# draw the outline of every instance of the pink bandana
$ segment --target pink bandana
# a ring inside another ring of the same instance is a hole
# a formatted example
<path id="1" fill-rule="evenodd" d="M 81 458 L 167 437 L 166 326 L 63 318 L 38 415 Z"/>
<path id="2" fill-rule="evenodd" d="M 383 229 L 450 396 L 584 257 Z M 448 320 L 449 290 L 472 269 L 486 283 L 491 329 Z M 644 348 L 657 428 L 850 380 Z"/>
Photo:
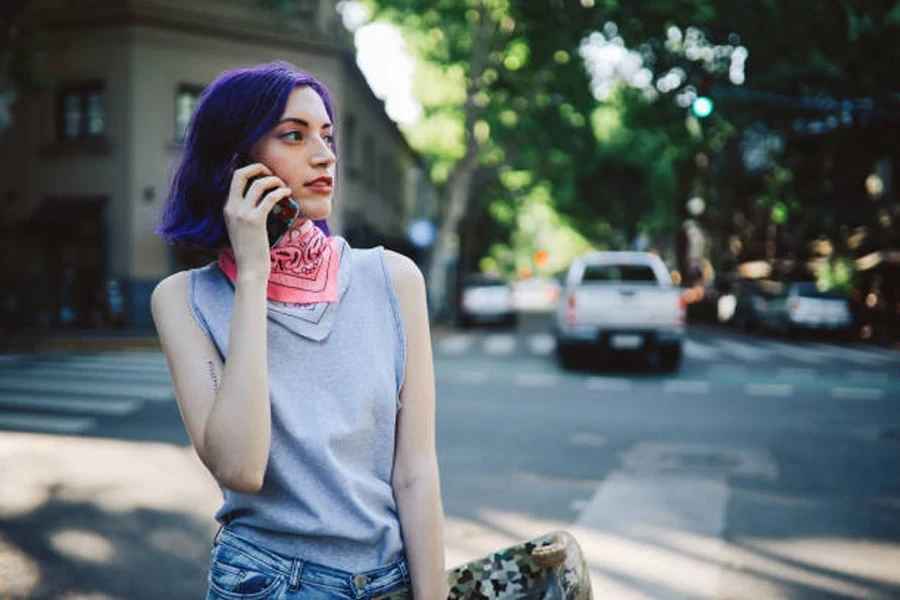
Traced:
<path id="1" fill-rule="evenodd" d="M 309 219 L 302 224 L 288 231 L 270 252 L 271 270 L 267 288 L 267 297 L 272 300 L 294 304 L 313 304 L 321 302 L 338 302 L 338 268 L 341 250 L 336 238 L 327 236 Z M 220 268 L 231 281 L 236 281 L 237 267 L 233 251 L 229 246 L 220 252 L 218 262 Z"/>

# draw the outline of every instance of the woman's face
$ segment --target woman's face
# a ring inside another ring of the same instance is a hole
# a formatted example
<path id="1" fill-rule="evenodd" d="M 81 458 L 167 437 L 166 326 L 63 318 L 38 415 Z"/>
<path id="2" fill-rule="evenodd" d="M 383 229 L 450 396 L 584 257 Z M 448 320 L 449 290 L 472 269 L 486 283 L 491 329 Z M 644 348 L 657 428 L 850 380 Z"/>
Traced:
<path id="1" fill-rule="evenodd" d="M 318 220 L 327 218 L 331 211 L 336 160 L 331 148 L 333 137 L 333 127 L 321 98 L 317 92 L 310 87 L 296 87 L 288 97 L 284 112 L 278 124 L 256 143 L 250 153 L 250 161 L 263 163 L 288 185 L 293 191 L 292 197 L 301 206 L 301 218 L 298 223 L 306 219 Z"/>

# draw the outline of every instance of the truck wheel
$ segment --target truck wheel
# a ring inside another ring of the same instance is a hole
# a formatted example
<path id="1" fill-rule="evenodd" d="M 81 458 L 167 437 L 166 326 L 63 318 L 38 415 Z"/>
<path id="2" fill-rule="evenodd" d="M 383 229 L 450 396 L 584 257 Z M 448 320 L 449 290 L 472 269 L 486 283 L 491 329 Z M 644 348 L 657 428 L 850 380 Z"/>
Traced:
<path id="1" fill-rule="evenodd" d="M 675 346 L 663 348 L 660 352 L 660 366 L 661 370 L 669 372 L 676 371 L 680 365 L 682 357 L 682 349 L 680 345 L 679 346 Z"/>
<path id="2" fill-rule="evenodd" d="M 567 370 L 575 367 L 575 355 L 572 346 L 558 341 L 556 348 L 556 355 L 560 366 Z"/>

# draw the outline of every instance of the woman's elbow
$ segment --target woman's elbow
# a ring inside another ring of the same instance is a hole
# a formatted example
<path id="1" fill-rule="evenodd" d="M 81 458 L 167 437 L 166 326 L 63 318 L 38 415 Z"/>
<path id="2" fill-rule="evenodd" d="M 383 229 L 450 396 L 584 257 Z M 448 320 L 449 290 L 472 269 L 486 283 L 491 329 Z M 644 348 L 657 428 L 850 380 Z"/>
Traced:
<path id="1" fill-rule="evenodd" d="M 237 469 L 229 471 L 221 470 L 214 473 L 215 479 L 224 487 L 234 492 L 248 494 L 258 493 L 262 488 L 264 481 L 264 472 L 254 470 Z"/>

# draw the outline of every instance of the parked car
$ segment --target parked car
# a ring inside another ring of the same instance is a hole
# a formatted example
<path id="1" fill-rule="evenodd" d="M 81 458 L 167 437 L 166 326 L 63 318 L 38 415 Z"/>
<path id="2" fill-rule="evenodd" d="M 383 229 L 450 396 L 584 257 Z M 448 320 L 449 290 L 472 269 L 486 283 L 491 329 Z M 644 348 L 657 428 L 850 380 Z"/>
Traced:
<path id="1" fill-rule="evenodd" d="M 798 331 L 827 331 L 844 334 L 849 332 L 853 321 L 847 298 L 837 289 L 822 289 L 814 282 L 798 282 L 796 283 L 782 283 L 777 291 L 764 301 L 759 316 L 760 321 L 764 328 L 788 335 Z"/>
<path id="2" fill-rule="evenodd" d="M 558 281 L 554 279 L 529 278 L 513 283 L 513 300 L 518 311 L 551 312 L 555 307 L 561 292 L 561 287 Z"/>
<path id="3" fill-rule="evenodd" d="M 677 370 L 681 360 L 685 326 L 685 308 L 680 289 L 673 284 L 666 266 L 656 254 L 641 252 L 593 252 L 581 255 L 570 266 L 555 317 L 558 358 L 564 367 L 570 366 L 580 353 L 589 350 L 636 353 L 648 356 L 654 353 L 662 370 Z"/>
<path id="4" fill-rule="evenodd" d="M 479 274 L 466 276 L 463 282 L 457 317 L 457 325 L 464 328 L 477 324 L 498 324 L 514 326 L 518 323 L 518 316 L 513 299 L 512 287 L 504 280 L 498 277 Z"/>

